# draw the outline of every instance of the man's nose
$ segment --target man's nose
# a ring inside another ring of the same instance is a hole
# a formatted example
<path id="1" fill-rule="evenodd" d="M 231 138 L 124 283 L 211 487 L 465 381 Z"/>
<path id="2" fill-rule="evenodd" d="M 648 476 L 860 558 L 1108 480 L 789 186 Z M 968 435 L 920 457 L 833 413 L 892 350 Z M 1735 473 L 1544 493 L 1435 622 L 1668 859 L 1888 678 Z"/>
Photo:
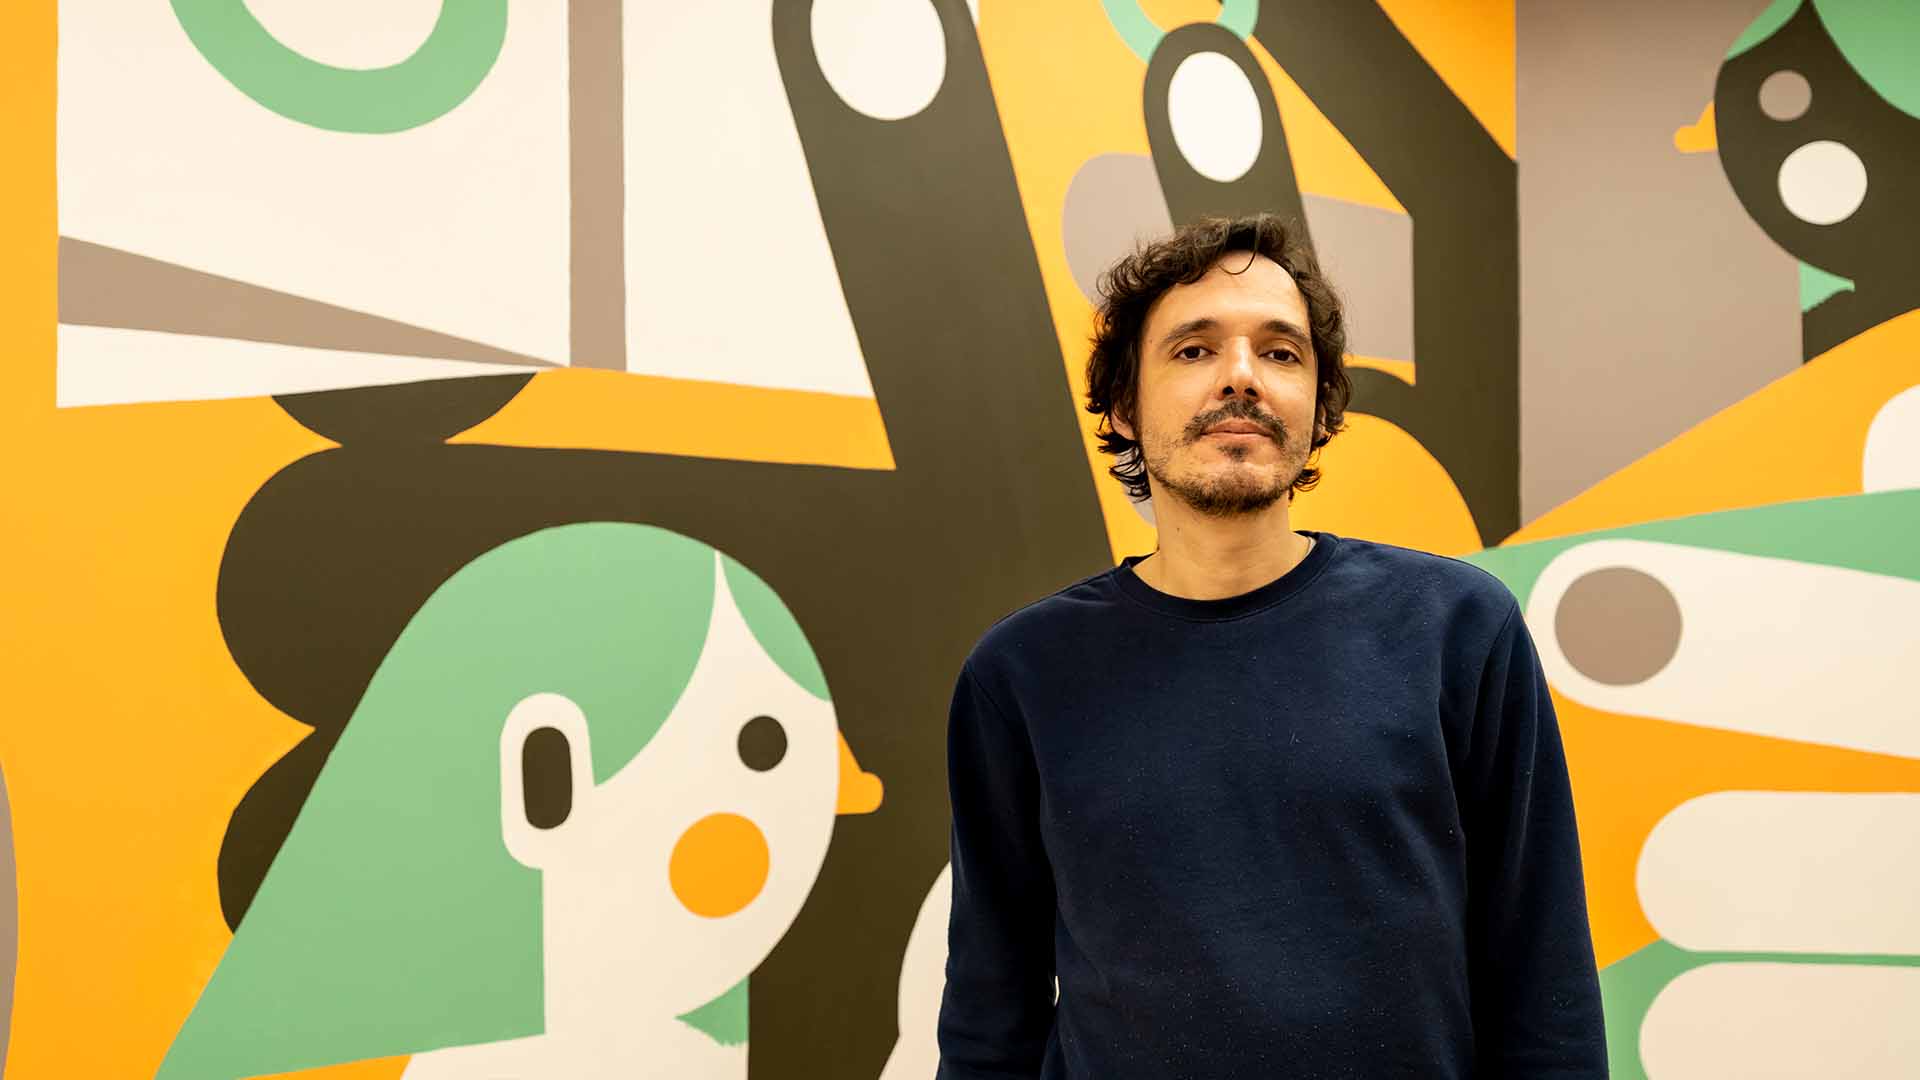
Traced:
<path id="1" fill-rule="evenodd" d="M 1224 347 L 1221 355 L 1222 365 L 1220 392 L 1222 397 L 1258 396 L 1255 380 L 1255 360 L 1250 342 L 1245 339 L 1232 339 Z"/>

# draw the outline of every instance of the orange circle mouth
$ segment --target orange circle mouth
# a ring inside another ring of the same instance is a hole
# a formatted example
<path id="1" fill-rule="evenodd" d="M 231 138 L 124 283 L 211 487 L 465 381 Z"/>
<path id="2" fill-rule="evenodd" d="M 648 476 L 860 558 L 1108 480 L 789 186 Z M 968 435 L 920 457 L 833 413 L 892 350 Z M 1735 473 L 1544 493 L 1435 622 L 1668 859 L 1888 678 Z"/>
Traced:
<path id="1" fill-rule="evenodd" d="M 688 828 L 676 843 L 670 857 L 669 878 L 674 894 L 688 910 L 703 917 L 718 918 L 731 915 L 747 907 L 765 887 L 770 867 L 770 851 L 764 834 L 753 822 L 737 814 L 721 813 L 707 816 Z"/>

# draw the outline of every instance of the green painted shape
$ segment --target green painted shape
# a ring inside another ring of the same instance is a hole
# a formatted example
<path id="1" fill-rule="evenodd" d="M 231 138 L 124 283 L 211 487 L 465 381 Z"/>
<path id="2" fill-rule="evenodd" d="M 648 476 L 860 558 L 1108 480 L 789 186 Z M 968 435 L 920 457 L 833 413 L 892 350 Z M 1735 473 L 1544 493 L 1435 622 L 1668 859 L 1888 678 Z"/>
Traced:
<path id="1" fill-rule="evenodd" d="M 1806 0 L 1775 0 L 1772 4 L 1751 23 L 1747 27 L 1735 41 L 1726 55 L 1726 59 L 1730 60 L 1748 51 L 1776 33 L 1799 9 Z"/>
<path id="2" fill-rule="evenodd" d="M 1887 955 L 1732 952 L 1698 952 L 1685 950 L 1661 938 L 1604 968 L 1600 974 L 1611 1080 L 1646 1080 L 1646 1073 L 1639 1054 L 1640 1033 L 1652 1003 L 1667 985 L 1686 972 L 1716 963 L 1766 963 L 1901 967 L 1920 967 L 1920 955 Z"/>
<path id="3" fill-rule="evenodd" d="M 1136 0 L 1102 0 L 1102 7 L 1110 23 L 1126 45 L 1143 62 L 1149 61 L 1164 32 L 1148 18 Z"/>
<path id="4" fill-rule="evenodd" d="M 1799 266 L 1800 306 L 1804 313 L 1837 293 L 1855 289 L 1855 283 L 1851 280 L 1829 272 L 1802 261 Z"/>
<path id="5" fill-rule="evenodd" d="M 1903 490 L 1813 499 L 1657 521 L 1542 541 L 1486 549 L 1464 559 L 1502 579 L 1525 607 L 1540 571 L 1559 554 L 1575 546 L 1600 539 L 1625 538 L 1677 544 L 1847 568 L 1911 579 L 1920 579 L 1920 546 L 1911 539 L 1920 528 L 1920 490 Z"/>
<path id="6" fill-rule="evenodd" d="M 1144 62 L 1148 61 L 1166 33 L 1146 15 L 1137 0 L 1102 0 L 1102 7 L 1111 25 L 1131 51 Z M 1223 0 L 1217 23 L 1241 38 L 1250 36 L 1258 19 L 1259 0 Z"/>
<path id="7" fill-rule="evenodd" d="M 1814 7 L 1828 33 L 1850 66 L 1886 101 L 1911 116 L 1920 118 L 1920 7 L 1911 0 L 1814 0 Z"/>
<path id="8" fill-rule="evenodd" d="M 710 626 L 715 577 L 713 548 L 663 529 L 634 524 L 586 523 L 552 528 L 511 541 L 473 560 L 436 591 L 409 623 L 377 670 L 223 958 L 167 1055 L 156 1080 L 220 1080 L 539 1034 L 544 997 L 540 875 L 511 858 L 501 838 L 499 732 L 513 706 L 535 692 L 563 693 L 589 720 L 596 778 L 611 776 L 657 732 L 687 685 Z"/>
<path id="9" fill-rule="evenodd" d="M 774 590 L 755 574 L 731 558 L 722 556 L 722 562 L 728 586 L 736 605 L 757 642 L 786 674 L 816 698 L 831 700 L 824 672 L 798 622 Z"/>
<path id="10" fill-rule="evenodd" d="M 747 1043 L 749 1035 L 749 979 L 744 979 L 714 1000 L 678 1018 L 682 1021 L 706 1034 L 723 1046 L 741 1046 Z"/>
<path id="11" fill-rule="evenodd" d="M 1609 1073 L 1612 1080 L 1647 1080 L 1639 1052 L 1639 1036 L 1644 1019 L 1655 997 L 1675 977 L 1697 965 L 1694 955 L 1661 940 L 1656 941 L 1606 967 L 1599 975 L 1605 1018 Z"/>
<path id="12" fill-rule="evenodd" d="M 409 58 L 393 65 L 374 69 L 341 68 L 314 61 L 280 43 L 239 0 L 171 0 L 176 17 L 199 54 L 237 89 L 262 106 L 292 120 L 326 130 L 357 133 L 390 133 L 418 127 L 445 115 L 464 101 L 487 76 L 501 51 L 507 24 L 507 0 L 444 0 L 431 34 Z"/>
<path id="13" fill-rule="evenodd" d="M 1217 19 L 1218 23 L 1239 37 L 1245 38 L 1251 35 L 1258 20 L 1259 8 L 1259 0 L 1223 0 L 1222 10 Z"/>

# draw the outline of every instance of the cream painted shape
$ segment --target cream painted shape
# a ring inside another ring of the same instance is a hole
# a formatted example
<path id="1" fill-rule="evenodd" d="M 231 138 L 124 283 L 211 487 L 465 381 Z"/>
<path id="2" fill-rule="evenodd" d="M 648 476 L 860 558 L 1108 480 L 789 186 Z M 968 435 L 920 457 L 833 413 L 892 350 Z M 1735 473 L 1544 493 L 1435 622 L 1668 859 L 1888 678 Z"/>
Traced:
<path id="1" fill-rule="evenodd" d="M 945 967 L 948 954 L 948 933 L 952 899 L 951 865 L 943 867 L 923 901 L 906 946 L 898 985 L 897 1042 L 880 1076 L 880 1080 L 923 1080 L 936 1074 L 940 1060 L 937 1036 L 938 1014 L 945 987 Z"/>
<path id="2" fill-rule="evenodd" d="M 1920 711 L 1910 686 L 1911 673 L 1920 667 L 1920 582 L 1836 567 L 1639 540 L 1598 540 L 1567 550 L 1547 565 L 1536 582 L 1525 611 L 1548 679 L 1562 694 L 1596 709 L 1817 744 L 1920 758 Z M 1624 566 L 1653 576 L 1671 592 L 1680 607 L 1682 628 L 1676 654 L 1661 670 L 1636 685 L 1606 685 L 1584 675 L 1563 655 L 1554 633 L 1558 605 L 1570 585 L 1591 571 Z"/>
<path id="3" fill-rule="evenodd" d="M 1895 395 L 1882 406 L 1868 426 L 1862 462 L 1862 485 L 1865 492 L 1920 488 L 1920 386 L 1913 386 Z"/>
<path id="4" fill-rule="evenodd" d="M 1920 793 L 1861 794 L 1731 791 L 1704 795 L 1682 804 L 1655 826 L 1642 849 L 1637 869 L 1637 890 L 1643 910 L 1661 937 L 1682 948 L 1699 951 L 1837 954 L 1920 954 Z"/>
<path id="5" fill-rule="evenodd" d="M 627 4 L 623 23 L 627 366 L 633 372 L 745 385 L 874 396 L 830 247 L 773 47 L 770 0 L 703 4 Z"/>
<path id="6" fill-rule="evenodd" d="M 1912 1019 L 1920 1013 L 1920 967 L 1741 962 L 1712 964 L 1687 971 L 1666 986 L 1653 1002 L 1640 1031 L 1640 1055 L 1649 1080 L 1698 1080 L 1723 1077 L 1744 1080 L 1807 1080 L 1818 1076 L 1856 1080 L 1910 1080 L 1920 1059 L 1920 1027 Z"/>
<path id="7" fill-rule="evenodd" d="M 324 131 L 277 115 L 238 90 L 197 52 L 167 4 L 63 0 L 59 5 L 57 144 L 59 231 L 66 235 L 559 363 L 567 362 L 569 335 L 569 194 L 566 5 L 514 0 L 502 52 L 474 93 L 446 115 L 417 128 L 386 135 Z M 301 17 L 303 37 L 321 34 L 310 11 Z M 344 22 L 355 15 L 328 8 L 327 16 Z M 397 26 L 418 22 L 409 11 Z"/>

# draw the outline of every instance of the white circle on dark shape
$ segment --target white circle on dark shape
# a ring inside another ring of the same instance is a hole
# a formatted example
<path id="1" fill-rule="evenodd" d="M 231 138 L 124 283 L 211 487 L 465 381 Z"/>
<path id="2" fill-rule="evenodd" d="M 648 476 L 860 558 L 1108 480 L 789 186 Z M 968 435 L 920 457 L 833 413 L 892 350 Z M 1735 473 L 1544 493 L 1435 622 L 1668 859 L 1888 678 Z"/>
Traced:
<path id="1" fill-rule="evenodd" d="M 1179 150 L 1196 172 L 1219 183 L 1231 182 L 1244 176 L 1258 158 L 1263 136 L 1259 99 L 1240 66 L 1227 56 L 1216 52 L 1198 52 L 1181 61 L 1170 81 L 1167 106 L 1173 138 Z"/>
<path id="2" fill-rule="evenodd" d="M 1836 141 L 1822 140 L 1805 144 L 1788 155 L 1779 169 L 1778 185 L 1782 202 L 1794 216 L 1814 225 L 1834 225 L 1850 216 L 1862 205 L 1868 186 L 1868 177 L 1864 162 L 1852 149 Z"/>
<path id="3" fill-rule="evenodd" d="M 933 101 L 943 83 L 946 63 L 945 30 L 931 0 L 814 0 L 811 16 L 811 32 L 816 58 L 824 77 L 837 95 L 853 109 L 876 119 L 897 120 L 916 114 Z"/>

